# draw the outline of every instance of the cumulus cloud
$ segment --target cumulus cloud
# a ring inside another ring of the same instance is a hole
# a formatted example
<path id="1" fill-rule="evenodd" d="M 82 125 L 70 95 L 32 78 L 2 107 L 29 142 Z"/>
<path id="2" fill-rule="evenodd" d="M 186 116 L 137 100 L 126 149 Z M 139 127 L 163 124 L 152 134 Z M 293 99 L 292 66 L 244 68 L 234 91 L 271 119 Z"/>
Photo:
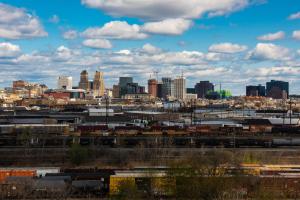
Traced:
<path id="1" fill-rule="evenodd" d="M 75 30 L 69 30 L 63 33 L 63 38 L 69 40 L 76 39 L 78 35 L 77 31 Z"/>
<path id="2" fill-rule="evenodd" d="M 214 44 L 209 47 L 209 51 L 211 52 L 224 53 L 237 53 L 242 52 L 246 50 L 247 50 L 247 46 L 243 45 L 228 43 L 220 43 L 218 44 Z"/>
<path id="3" fill-rule="evenodd" d="M 26 64 L 32 64 L 34 66 L 41 63 L 49 62 L 50 60 L 51 59 L 47 56 L 41 55 L 37 53 L 32 53 L 34 54 L 23 54 L 18 57 L 12 61 L 14 62 L 14 63 L 23 65 Z"/>
<path id="4" fill-rule="evenodd" d="M 295 30 L 297 31 L 293 31 L 292 37 L 297 40 L 300 40 L 300 30 Z"/>
<path id="5" fill-rule="evenodd" d="M 15 57 L 21 53 L 21 50 L 19 46 L 18 45 L 10 44 L 12 43 L 7 43 L 3 42 L 5 43 L 0 43 L 0 57 Z"/>
<path id="6" fill-rule="evenodd" d="M 149 22 L 144 24 L 142 28 L 142 30 L 148 33 L 156 34 L 175 35 L 180 35 L 191 27 L 193 23 L 191 22 L 193 21 L 178 18 L 176 19 L 166 19 L 162 21 L 154 22 Z"/>
<path id="7" fill-rule="evenodd" d="M 67 47 L 62 45 L 57 48 L 55 53 L 54 54 L 53 60 L 58 61 L 65 61 L 70 59 L 74 56 L 78 56 L 81 54 L 78 51 L 72 50 Z"/>
<path id="8" fill-rule="evenodd" d="M 277 45 L 270 43 L 258 43 L 255 48 L 255 49 L 249 52 L 247 56 L 248 59 L 259 60 L 278 60 L 280 61 L 287 60 L 291 59 L 290 52 L 291 51 L 287 48 Z"/>
<path id="9" fill-rule="evenodd" d="M 140 26 L 135 24 L 131 25 L 130 25 L 125 21 L 112 21 L 108 23 L 107 23 L 102 27 L 97 27 L 89 28 L 84 31 L 82 35 L 87 38 L 100 38 L 121 39 L 144 39 L 148 37 L 148 35 L 144 33 L 141 32 L 141 30 Z"/>
<path id="10" fill-rule="evenodd" d="M 125 49 L 115 52 L 117 54 L 130 55 L 131 53 L 131 51 L 127 49 Z"/>
<path id="11" fill-rule="evenodd" d="M 267 41 L 273 41 L 283 39 L 285 36 L 285 32 L 281 31 L 279 31 L 275 33 L 270 33 L 257 37 L 258 40 Z"/>
<path id="12" fill-rule="evenodd" d="M 295 76 L 295 75 L 300 73 L 300 68 L 298 68 L 290 66 L 275 66 L 271 67 L 263 67 L 247 70 L 245 73 L 252 76 L 259 77 L 274 77 L 291 76 Z"/>
<path id="13" fill-rule="evenodd" d="M 159 48 L 152 45 L 148 43 L 146 44 L 142 47 L 142 51 L 146 53 L 153 54 L 162 52 L 163 51 Z"/>
<path id="14" fill-rule="evenodd" d="M 30 38 L 47 36 L 47 32 L 45 31 L 38 18 L 30 13 L 26 12 L 26 10 L 21 8 L 17 8 L 6 4 L 0 3 L 0 38 L 11 39 L 19 39 Z"/>
<path id="15" fill-rule="evenodd" d="M 290 20 L 300 19 L 300 12 L 295 13 L 291 14 L 288 18 Z"/>
<path id="16" fill-rule="evenodd" d="M 145 1 L 137 0 L 120 0 L 116 1 L 106 0 L 81 0 L 82 4 L 83 4 L 89 7 L 99 9 L 113 16 L 124 16 L 135 17 L 143 19 L 152 19 L 159 20 L 171 18 L 180 18 L 191 19 L 198 18 L 206 14 L 211 17 L 214 16 L 225 15 L 242 9 L 246 7 L 250 4 L 248 0 L 226 0 L 222 1 L 214 0 L 188 0 L 190 1 L 182 0 L 149 0 Z"/>
<path id="17" fill-rule="evenodd" d="M 94 48 L 104 49 L 108 49 L 112 48 L 112 45 L 110 41 L 106 39 L 88 39 L 83 41 L 83 45 L 87 47 Z"/>

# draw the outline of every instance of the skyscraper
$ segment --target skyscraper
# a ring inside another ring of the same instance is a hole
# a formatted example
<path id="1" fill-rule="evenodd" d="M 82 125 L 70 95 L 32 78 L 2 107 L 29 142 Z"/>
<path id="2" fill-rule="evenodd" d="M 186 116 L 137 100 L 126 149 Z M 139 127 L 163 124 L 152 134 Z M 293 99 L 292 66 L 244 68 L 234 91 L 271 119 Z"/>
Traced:
<path id="1" fill-rule="evenodd" d="M 163 83 L 162 82 L 158 82 L 157 85 L 157 97 L 159 98 L 163 98 L 162 93 L 163 95 L 162 91 L 163 93 Z"/>
<path id="2" fill-rule="evenodd" d="M 265 90 L 265 86 L 260 85 L 256 86 L 250 85 L 248 86 L 246 86 L 246 96 L 265 96 L 266 91 Z"/>
<path id="3" fill-rule="evenodd" d="M 57 88 L 60 89 L 72 89 L 72 77 L 68 76 L 60 76 L 58 77 Z"/>
<path id="4" fill-rule="evenodd" d="M 122 97 L 123 95 L 127 94 L 127 85 L 133 83 L 133 78 L 131 77 L 120 77 L 119 80 L 119 92 L 120 92 L 119 96 Z"/>
<path id="5" fill-rule="evenodd" d="M 274 80 L 270 80 L 272 81 L 266 83 L 266 90 L 267 96 L 272 98 L 275 99 L 288 99 L 289 97 L 289 83 L 287 82 Z"/>
<path id="6" fill-rule="evenodd" d="M 153 97 L 157 97 L 157 80 L 155 79 L 151 79 L 149 80 L 148 81 L 148 93 Z"/>
<path id="7" fill-rule="evenodd" d="M 205 97 L 209 91 L 214 91 L 214 85 L 208 81 L 201 81 L 195 85 L 195 91 L 197 95 L 197 98 L 205 98 Z"/>
<path id="8" fill-rule="evenodd" d="M 120 96 L 119 97 L 120 93 L 120 89 L 119 85 L 113 85 L 113 98 L 119 98 Z"/>
<path id="9" fill-rule="evenodd" d="M 186 81 L 185 77 L 181 76 L 174 79 L 174 97 L 178 99 L 183 100 L 186 98 Z"/>
<path id="10" fill-rule="evenodd" d="M 162 98 L 166 99 L 169 96 L 171 96 L 172 80 L 171 78 L 167 77 L 163 77 L 162 80 Z"/>
<path id="11" fill-rule="evenodd" d="M 85 89 L 83 90 L 89 91 L 90 88 L 89 85 L 88 72 L 85 70 L 83 70 L 80 75 L 80 79 L 79 86 L 80 89 Z"/>
<path id="12" fill-rule="evenodd" d="M 96 96 L 104 96 L 105 91 L 104 80 L 103 76 L 103 72 L 96 71 L 95 74 L 93 84 L 93 95 Z"/>

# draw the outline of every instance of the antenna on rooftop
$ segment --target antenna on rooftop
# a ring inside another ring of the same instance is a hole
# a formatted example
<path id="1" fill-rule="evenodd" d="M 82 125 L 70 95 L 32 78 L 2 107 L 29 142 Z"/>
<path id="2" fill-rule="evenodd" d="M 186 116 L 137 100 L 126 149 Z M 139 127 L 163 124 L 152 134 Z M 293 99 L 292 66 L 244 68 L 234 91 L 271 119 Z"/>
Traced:
<path id="1" fill-rule="evenodd" d="M 158 75 L 159 71 L 158 70 L 154 70 L 153 72 L 155 76 L 156 80 L 158 80 Z"/>
<path id="2" fill-rule="evenodd" d="M 185 77 L 184 76 L 184 71 L 185 70 L 181 69 L 181 78 Z"/>

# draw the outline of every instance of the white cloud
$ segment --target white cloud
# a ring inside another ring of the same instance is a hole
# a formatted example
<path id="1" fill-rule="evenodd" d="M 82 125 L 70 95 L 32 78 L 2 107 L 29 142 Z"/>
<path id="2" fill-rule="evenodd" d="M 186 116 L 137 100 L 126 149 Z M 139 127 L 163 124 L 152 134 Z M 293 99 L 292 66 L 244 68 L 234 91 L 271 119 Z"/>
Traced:
<path id="1" fill-rule="evenodd" d="M 283 31 L 279 31 L 275 33 L 271 33 L 260 36 L 257 38 L 258 40 L 267 41 L 273 41 L 283 39 L 285 37 L 285 33 Z"/>
<path id="2" fill-rule="evenodd" d="M 69 30 L 63 33 L 63 38 L 66 39 L 70 40 L 75 39 L 77 38 L 78 34 L 76 30 Z"/>
<path id="3" fill-rule="evenodd" d="M 12 43 L 7 43 L 3 42 L 5 43 L 0 43 L 0 58 L 3 57 L 15 57 L 21 53 L 21 50 L 19 46 L 18 45 L 10 44 Z"/>
<path id="4" fill-rule="evenodd" d="M 300 48 L 298 51 L 297 49 L 297 53 L 300 57 Z"/>
<path id="5" fill-rule="evenodd" d="M 140 26 L 135 24 L 131 25 L 130 25 L 125 21 L 112 21 L 108 23 L 106 23 L 103 27 L 99 27 L 89 28 L 84 31 L 82 35 L 87 38 L 100 38 L 121 39 L 144 39 L 148 37 L 148 35 L 144 33 L 141 32 L 141 30 Z"/>
<path id="6" fill-rule="evenodd" d="M 222 57 L 222 54 L 214 52 L 209 52 L 207 53 L 205 58 L 207 59 L 205 60 L 212 61 L 220 61 Z"/>
<path id="7" fill-rule="evenodd" d="M 117 52 L 114 53 L 118 54 L 129 55 L 131 54 L 131 51 L 127 49 L 123 49 L 125 50 L 121 50 Z"/>
<path id="8" fill-rule="evenodd" d="M 54 55 L 54 56 L 53 60 L 60 61 L 65 61 L 69 60 L 74 57 L 73 56 L 79 55 L 81 54 L 77 51 L 69 49 L 69 48 L 62 45 L 63 46 L 59 46 L 56 51 Z"/>
<path id="9" fill-rule="evenodd" d="M 152 54 L 159 53 L 162 51 L 161 49 L 154 46 L 148 43 L 146 44 L 142 47 L 142 51 L 146 53 Z"/>
<path id="10" fill-rule="evenodd" d="M 13 39 L 20 39 L 27 38 L 40 37 L 47 36 L 47 33 L 43 28 L 38 18 L 29 13 L 27 13 L 25 9 L 17 8 L 6 4 L 0 3 L 0 38 Z"/>
<path id="11" fill-rule="evenodd" d="M 193 21 L 178 18 L 176 19 L 167 19 L 162 21 L 154 22 L 150 22 L 146 23 L 142 26 L 142 30 L 148 33 L 156 34 L 175 35 L 180 35 L 191 27 L 193 23 L 191 22 Z"/>
<path id="12" fill-rule="evenodd" d="M 15 59 L 14 62 L 20 64 L 32 64 L 34 66 L 41 63 L 49 62 L 50 60 L 50 58 L 46 56 L 41 55 L 34 53 L 32 54 L 24 54 Z"/>
<path id="13" fill-rule="evenodd" d="M 198 18 L 207 13 L 210 16 L 224 15 L 243 9 L 249 5 L 249 0 L 225 0 L 221 1 L 217 0 L 166 0 L 149 0 L 145 1 L 137 0 L 95 0 L 81 0 L 82 4 L 92 8 L 96 8 L 102 10 L 107 13 L 114 16 L 124 16 L 135 17 L 145 19 L 153 19 L 158 20 L 172 18 L 182 18 L 189 19 Z"/>
<path id="14" fill-rule="evenodd" d="M 112 45 L 110 41 L 106 39 L 88 39 L 83 41 L 83 45 L 87 47 L 94 48 L 104 49 L 108 49 L 112 48 Z"/>
<path id="15" fill-rule="evenodd" d="M 297 40 L 300 40 L 300 30 L 295 30 L 297 31 L 293 31 L 292 37 Z"/>
<path id="16" fill-rule="evenodd" d="M 295 13 L 291 14 L 288 18 L 290 20 L 300 19 L 300 12 Z"/>
<path id="17" fill-rule="evenodd" d="M 49 18 L 49 22 L 56 24 L 60 22 L 60 18 L 56 15 L 54 15 Z"/>
<path id="18" fill-rule="evenodd" d="M 300 73 L 300 69 L 296 67 L 286 66 L 276 66 L 274 67 L 263 67 L 247 70 L 245 73 L 252 76 L 259 77 L 274 77 L 279 76 L 277 77 L 288 76 L 293 76 Z"/>
<path id="19" fill-rule="evenodd" d="M 237 53 L 242 52 L 246 50 L 247 50 L 247 46 L 243 45 L 228 43 L 220 43 L 218 44 L 214 44 L 209 47 L 209 51 L 211 52 L 224 53 Z"/>
<path id="20" fill-rule="evenodd" d="M 270 43 L 258 43 L 255 48 L 255 49 L 249 52 L 247 56 L 248 59 L 259 60 L 287 60 L 291 59 L 289 49 L 284 47 L 280 46 Z"/>
<path id="21" fill-rule="evenodd" d="M 169 52 L 165 52 L 160 49 L 149 44 L 145 44 L 142 49 L 134 51 L 124 50 L 120 52 L 120 51 L 113 54 L 105 59 L 106 64 L 116 64 L 120 63 L 124 64 L 145 65 L 193 65 L 205 63 L 204 58 L 205 60 L 205 56 L 202 52 L 194 51 Z"/>

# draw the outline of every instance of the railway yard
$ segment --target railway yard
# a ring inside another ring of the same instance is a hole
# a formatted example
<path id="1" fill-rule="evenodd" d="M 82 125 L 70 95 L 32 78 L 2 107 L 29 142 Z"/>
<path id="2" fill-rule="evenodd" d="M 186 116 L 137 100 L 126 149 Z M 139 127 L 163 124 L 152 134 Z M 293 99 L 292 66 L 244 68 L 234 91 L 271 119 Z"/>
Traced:
<path id="1" fill-rule="evenodd" d="M 227 199 L 260 198 L 261 191 L 278 191 L 271 194 L 278 198 L 286 197 L 291 198 L 300 198 L 300 134 L 299 117 L 297 113 L 285 116 L 280 112 L 257 114 L 257 116 L 235 116 L 222 114 L 223 118 L 215 117 L 191 116 L 190 113 L 147 112 L 135 112 L 114 116 L 90 116 L 84 112 L 24 111 L 14 113 L 4 111 L 0 113 L 0 169 L 0 199 L 81 199 L 93 198 L 112 199 L 139 199 L 146 197 L 156 199 L 180 199 L 183 194 L 187 197 L 197 191 L 201 191 L 201 195 L 206 193 L 203 188 Z M 197 183 L 192 189 L 185 186 Z"/>

